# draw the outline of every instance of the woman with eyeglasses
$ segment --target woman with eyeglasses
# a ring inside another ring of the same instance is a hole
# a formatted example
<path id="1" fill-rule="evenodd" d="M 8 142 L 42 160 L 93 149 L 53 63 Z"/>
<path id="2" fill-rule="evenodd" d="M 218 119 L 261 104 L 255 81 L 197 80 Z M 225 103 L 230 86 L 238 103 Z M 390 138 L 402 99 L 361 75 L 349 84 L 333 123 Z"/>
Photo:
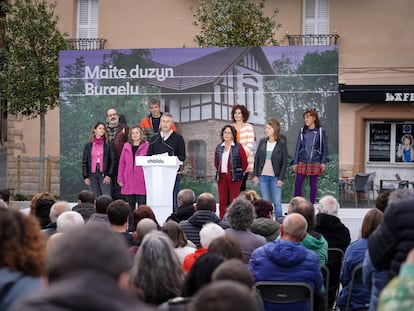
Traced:
<path id="1" fill-rule="evenodd" d="M 135 163 L 136 156 L 145 156 L 147 153 L 149 144 L 142 128 L 138 126 L 135 126 L 130 129 L 128 137 L 128 142 L 125 143 L 122 150 L 119 163 L 117 181 L 121 188 L 121 194 L 125 195 L 131 210 L 131 214 L 135 209 L 137 205 L 146 204 L 146 188 L 142 166 L 137 166 Z M 130 230 L 134 232 L 135 228 L 131 228 L 132 217 L 129 217 Z"/>
<path id="2" fill-rule="evenodd" d="M 222 129 L 220 134 L 222 142 L 216 146 L 214 161 L 216 169 L 216 177 L 218 188 L 220 218 L 223 218 L 226 212 L 228 206 L 240 193 L 240 187 L 243 181 L 244 174 L 247 168 L 247 157 L 244 149 L 242 145 L 237 142 L 237 130 L 231 125 L 225 125 Z"/>
<path id="3" fill-rule="evenodd" d="M 324 128 L 322 128 L 318 115 L 315 109 L 308 109 L 303 113 L 304 125 L 301 129 L 298 135 L 295 153 L 293 161 L 293 166 L 295 174 L 295 179 L 294 196 L 302 196 L 302 187 L 305 179 L 309 175 L 310 183 L 310 201 L 313 205 L 316 200 L 318 189 L 318 176 L 322 174 L 326 170 L 327 157 L 326 134 Z"/>

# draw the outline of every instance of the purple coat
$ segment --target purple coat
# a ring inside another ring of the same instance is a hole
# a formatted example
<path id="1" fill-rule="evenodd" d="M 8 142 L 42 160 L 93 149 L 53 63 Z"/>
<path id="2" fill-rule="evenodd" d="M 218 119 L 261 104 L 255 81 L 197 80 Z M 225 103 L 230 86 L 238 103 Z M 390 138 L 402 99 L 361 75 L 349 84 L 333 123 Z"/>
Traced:
<path id="1" fill-rule="evenodd" d="M 142 166 L 137 166 L 136 167 L 131 145 L 128 141 L 123 147 L 120 158 L 118 172 L 118 183 L 123 183 L 123 187 L 121 187 L 121 194 L 127 195 L 136 194 L 140 194 L 142 195 L 146 194 L 146 190 L 143 170 Z M 139 147 L 135 155 L 146 156 L 148 149 L 149 142 L 145 141 Z"/>

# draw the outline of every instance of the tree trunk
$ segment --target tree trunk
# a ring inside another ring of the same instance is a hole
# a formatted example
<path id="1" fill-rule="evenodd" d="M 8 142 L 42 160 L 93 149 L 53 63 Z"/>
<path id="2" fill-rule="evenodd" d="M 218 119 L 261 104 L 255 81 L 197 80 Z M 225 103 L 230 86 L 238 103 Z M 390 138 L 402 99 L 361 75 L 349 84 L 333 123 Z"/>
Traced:
<path id="1" fill-rule="evenodd" d="M 40 135 L 39 156 L 39 175 L 38 186 L 39 192 L 44 192 L 45 190 L 44 184 L 45 182 L 45 130 L 45 113 L 41 111 L 40 116 Z"/>

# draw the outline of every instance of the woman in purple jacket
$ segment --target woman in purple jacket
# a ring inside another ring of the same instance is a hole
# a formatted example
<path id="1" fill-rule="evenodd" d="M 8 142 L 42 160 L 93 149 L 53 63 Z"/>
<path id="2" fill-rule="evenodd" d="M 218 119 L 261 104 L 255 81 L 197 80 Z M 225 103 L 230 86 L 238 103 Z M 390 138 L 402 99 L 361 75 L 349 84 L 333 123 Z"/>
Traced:
<path id="1" fill-rule="evenodd" d="M 142 166 L 137 166 L 135 163 L 136 156 L 144 156 L 147 154 L 148 144 L 146 137 L 141 127 L 137 126 L 133 126 L 129 132 L 129 141 L 124 144 L 121 154 L 119 164 L 117 181 L 121 188 L 121 194 L 125 195 L 131 209 L 131 214 L 135 209 L 137 205 L 146 204 L 146 190 Z"/>

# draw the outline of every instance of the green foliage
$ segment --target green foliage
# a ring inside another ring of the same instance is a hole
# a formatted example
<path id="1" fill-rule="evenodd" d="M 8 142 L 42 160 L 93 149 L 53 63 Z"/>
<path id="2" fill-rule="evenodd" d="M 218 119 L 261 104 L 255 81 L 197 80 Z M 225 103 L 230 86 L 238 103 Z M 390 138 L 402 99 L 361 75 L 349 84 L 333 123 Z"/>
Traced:
<path id="1" fill-rule="evenodd" d="M 5 66 L 2 72 L 3 80 L 3 95 L 8 101 L 8 112 L 12 114 L 21 114 L 34 118 L 57 106 L 59 93 L 58 70 L 58 51 L 68 47 L 64 37 L 57 28 L 57 19 L 54 15 L 55 2 L 51 4 L 44 0 L 15 0 L 2 2 L 7 16 L 1 20 L 4 25 L 3 35 Z"/>
<path id="2" fill-rule="evenodd" d="M 193 15 L 196 20 L 192 23 L 201 29 L 200 34 L 196 35 L 195 40 L 200 47 L 229 46 L 250 46 L 279 45 L 278 41 L 274 38 L 275 32 L 282 26 L 274 20 L 278 10 L 274 8 L 272 17 L 265 16 L 263 11 L 265 0 L 261 0 L 257 3 L 247 0 L 199 0 L 199 6 L 193 10 Z"/>

